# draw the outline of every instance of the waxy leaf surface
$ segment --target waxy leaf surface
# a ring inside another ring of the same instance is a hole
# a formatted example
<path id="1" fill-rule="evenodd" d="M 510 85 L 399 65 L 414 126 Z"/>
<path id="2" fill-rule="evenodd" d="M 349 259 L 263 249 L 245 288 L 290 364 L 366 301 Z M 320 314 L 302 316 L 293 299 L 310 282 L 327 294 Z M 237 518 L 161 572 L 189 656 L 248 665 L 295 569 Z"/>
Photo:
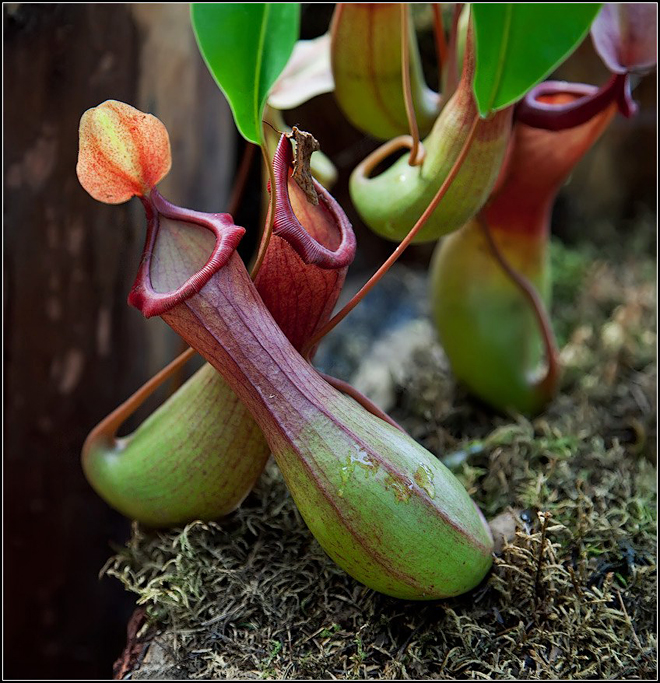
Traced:
<path id="1" fill-rule="evenodd" d="M 229 3 L 193 3 L 192 8 L 192 24 L 200 51 L 208 67 L 230 104 L 237 127 L 245 139 L 256 144 L 262 143 L 262 115 L 268 93 L 287 63 L 298 37 L 299 27 L 299 3 L 253 3 L 249 4 Z"/>
<path id="2" fill-rule="evenodd" d="M 330 92 L 334 89 L 334 80 L 332 74 L 330 60 L 330 35 L 327 33 L 313 40 L 299 40 L 296 44 L 292 55 L 284 70 L 271 90 L 268 99 L 268 104 L 272 107 L 282 110 L 291 109 L 304 103 L 318 95 Z"/>
<path id="3" fill-rule="evenodd" d="M 555 3 L 475 3 L 471 5 L 475 30 L 477 55 L 474 89 L 480 115 L 484 117 L 516 102 L 546 77 L 570 55 L 584 39 L 601 5 L 582 3 L 561 4 Z"/>

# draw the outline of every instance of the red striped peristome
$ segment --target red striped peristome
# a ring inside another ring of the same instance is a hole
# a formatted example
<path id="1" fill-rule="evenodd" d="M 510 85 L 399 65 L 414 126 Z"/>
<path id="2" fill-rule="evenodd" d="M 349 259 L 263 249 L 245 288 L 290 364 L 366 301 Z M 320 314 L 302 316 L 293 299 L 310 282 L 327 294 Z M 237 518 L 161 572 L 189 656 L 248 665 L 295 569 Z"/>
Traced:
<path id="1" fill-rule="evenodd" d="M 137 277 L 128 298 L 128 302 L 140 310 L 147 318 L 160 315 L 202 288 L 211 276 L 227 262 L 245 233 L 245 229 L 235 225 L 229 214 L 208 214 L 176 206 L 165 199 L 157 190 L 153 189 L 149 194 L 141 198 L 144 206 L 147 220 L 147 232 L 146 241 Z M 155 291 L 151 286 L 150 272 L 153 265 L 154 249 L 164 218 L 182 224 L 188 223 L 208 230 L 213 236 L 215 244 L 207 260 L 202 267 L 172 290 L 165 293 Z"/>
<path id="2" fill-rule="evenodd" d="M 318 205 L 310 204 L 292 177 L 293 158 L 291 141 L 283 134 L 275 152 L 273 163 L 277 191 L 273 233 L 263 263 L 254 282 L 264 302 L 288 338 L 298 350 L 327 322 L 337 301 L 349 267 L 355 255 L 356 241 L 350 222 L 336 200 L 315 180 L 314 184 L 319 200 Z"/>

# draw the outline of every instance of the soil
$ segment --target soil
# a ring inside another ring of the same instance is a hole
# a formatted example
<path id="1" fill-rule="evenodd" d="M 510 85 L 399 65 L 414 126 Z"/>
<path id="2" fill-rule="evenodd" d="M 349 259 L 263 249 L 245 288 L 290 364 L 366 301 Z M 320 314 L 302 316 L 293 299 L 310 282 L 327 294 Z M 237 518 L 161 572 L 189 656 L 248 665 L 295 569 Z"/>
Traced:
<path id="1" fill-rule="evenodd" d="M 318 356 L 327 372 L 330 355 L 340 359 L 338 368 L 380 402 L 411 435 L 452 468 L 503 538 L 491 572 L 476 590 L 454 599 L 423 603 L 402 601 L 380 595 L 351 579 L 326 556 L 303 523 L 273 462 L 240 509 L 219 523 L 196 523 L 166 532 L 151 532 L 135 524 L 129 544 L 110 559 L 103 572 L 122 581 L 143 606 L 129 626 L 129 645 L 114 675 L 135 678 L 295 679 L 655 679 L 657 674 L 656 491 L 656 287 L 650 222 L 609 252 L 553 244 L 554 286 L 553 318 L 564 369 L 561 391 L 545 412 L 534 419 L 496 414 L 474 400 L 454 380 L 426 316 L 423 297 L 425 274 L 403 269 L 394 270 L 383 291 L 399 292 L 403 302 L 381 294 L 399 324 L 377 330 L 368 347 L 360 341 L 358 317 Z M 355 310 L 382 322 L 374 298 Z"/>

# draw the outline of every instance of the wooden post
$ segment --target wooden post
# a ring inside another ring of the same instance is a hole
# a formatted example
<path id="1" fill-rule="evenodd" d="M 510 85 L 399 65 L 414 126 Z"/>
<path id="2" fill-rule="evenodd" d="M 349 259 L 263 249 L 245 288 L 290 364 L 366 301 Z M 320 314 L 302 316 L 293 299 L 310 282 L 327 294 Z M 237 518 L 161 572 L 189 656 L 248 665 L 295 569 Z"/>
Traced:
<path id="1" fill-rule="evenodd" d="M 108 541 L 123 542 L 130 524 L 98 498 L 84 479 L 79 460 L 83 439 L 98 421 L 176 354 L 180 341 L 159 321 L 147 321 L 126 303 L 144 239 L 144 218 L 138 201 L 112 208 L 95 202 L 80 187 L 75 174 L 79 120 L 83 111 L 108 99 L 119 99 L 161 117 L 172 138 L 173 169 L 159 189 L 173 200 L 203 210 L 225 210 L 234 166 L 235 137 L 231 114 L 196 50 L 186 5 L 5 4 L 4 9 L 5 107 L 5 260 L 4 283 L 5 362 L 5 674 L 11 678 L 107 678 L 125 642 L 125 628 L 133 602 L 116 581 L 98 579 L 98 572 L 112 551 Z"/>

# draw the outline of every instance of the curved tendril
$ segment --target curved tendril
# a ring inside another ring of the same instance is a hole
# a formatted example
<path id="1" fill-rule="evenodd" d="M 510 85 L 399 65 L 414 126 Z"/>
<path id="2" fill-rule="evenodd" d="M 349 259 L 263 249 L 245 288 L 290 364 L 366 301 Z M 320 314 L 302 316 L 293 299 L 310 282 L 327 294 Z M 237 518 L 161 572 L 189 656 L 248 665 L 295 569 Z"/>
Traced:
<path id="1" fill-rule="evenodd" d="M 188 348 L 144 384 L 124 402 L 102 420 L 90 433 L 85 441 L 82 451 L 83 460 L 87 457 L 91 447 L 101 442 L 111 446 L 115 444 L 117 432 L 121 426 L 154 392 L 189 360 L 196 354 L 194 348 Z"/>
<path id="2" fill-rule="evenodd" d="M 352 398 L 373 415 L 385 421 L 402 432 L 406 433 L 404 429 L 369 399 L 347 382 L 323 373 L 315 368 L 319 375 L 329 384 L 338 390 Z"/>
<path id="3" fill-rule="evenodd" d="M 501 252 L 493 237 L 488 224 L 483 215 L 479 213 L 476 218 L 483 232 L 493 256 L 501 267 L 529 302 L 537 320 L 545 352 L 547 368 L 545 376 L 533 384 L 544 397 L 550 398 L 554 392 L 560 375 L 559 355 L 553 331 L 544 305 L 536 289 L 529 280 L 513 269 Z"/>
<path id="4" fill-rule="evenodd" d="M 312 237 L 308 231 L 300 222 L 292 206 L 289 191 L 289 184 L 293 159 L 292 143 L 287 135 L 283 134 L 273 156 L 273 177 L 282 189 L 276 199 L 276 207 L 273 228 L 274 234 L 285 239 L 307 265 L 312 264 L 328 269 L 337 269 L 346 267 L 352 263 L 355 252 L 355 236 L 345 214 L 330 193 L 316 179 L 312 180 L 319 202 L 329 213 L 335 222 L 340 238 L 340 244 L 334 249 L 328 248 Z"/>
<path id="5" fill-rule="evenodd" d="M 406 114 L 408 122 L 412 144 L 408 163 L 411 166 L 421 165 L 424 159 L 425 152 L 422 146 L 420 150 L 420 140 L 419 131 L 414 108 L 411 86 L 410 73 L 409 34 L 408 8 L 407 4 L 401 3 L 401 51 L 402 73 L 402 84 Z"/>
<path id="6" fill-rule="evenodd" d="M 463 164 L 469 152 L 480 119 L 476 114 L 463 146 L 450 171 L 436 194 L 408 234 L 389 257 L 369 280 L 345 306 L 323 326 L 317 332 L 307 343 L 302 351 L 302 355 L 307 359 L 310 350 L 316 346 L 323 337 L 345 318 L 380 280 L 398 259 L 417 234 L 424 226 L 448 190 Z M 373 155 L 371 155 L 360 165 L 371 171 L 377 162 L 365 165 Z M 389 144 L 409 140 L 409 135 L 393 139 Z M 382 148 L 373 153 L 378 153 Z"/>

